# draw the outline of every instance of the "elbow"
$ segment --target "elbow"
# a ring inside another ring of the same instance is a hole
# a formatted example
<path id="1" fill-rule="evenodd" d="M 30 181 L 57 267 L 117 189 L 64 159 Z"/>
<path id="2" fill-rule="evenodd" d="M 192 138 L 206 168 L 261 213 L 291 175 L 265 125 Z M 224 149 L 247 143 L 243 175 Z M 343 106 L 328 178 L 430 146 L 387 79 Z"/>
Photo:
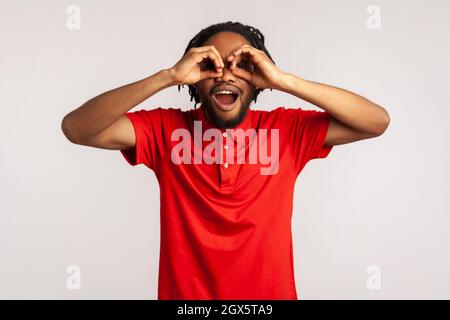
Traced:
<path id="1" fill-rule="evenodd" d="M 81 144 L 81 142 L 80 135 L 78 134 L 71 121 L 69 115 L 66 115 L 63 119 L 61 123 L 61 129 L 65 137 L 71 142 L 75 144 Z"/>
<path id="2" fill-rule="evenodd" d="M 390 117 L 388 112 L 383 108 L 380 116 L 380 120 L 377 122 L 377 126 L 376 127 L 373 131 L 373 135 L 376 136 L 380 136 L 385 133 L 390 123 Z"/>
<path id="3" fill-rule="evenodd" d="M 384 133 L 387 129 L 389 127 L 390 121 L 390 117 L 388 112 L 384 109 L 383 108 L 383 112 L 382 123 L 381 128 L 380 135 Z"/>

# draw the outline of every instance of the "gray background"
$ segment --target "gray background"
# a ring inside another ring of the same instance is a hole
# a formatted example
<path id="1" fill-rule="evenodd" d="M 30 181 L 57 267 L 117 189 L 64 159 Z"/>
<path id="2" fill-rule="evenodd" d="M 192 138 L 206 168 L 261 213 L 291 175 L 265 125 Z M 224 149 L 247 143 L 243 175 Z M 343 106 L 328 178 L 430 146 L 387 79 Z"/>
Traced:
<path id="1" fill-rule="evenodd" d="M 159 191 L 155 175 L 144 166 L 130 167 L 117 151 L 108 151 L 74 145 L 67 141 L 60 130 L 60 122 L 64 115 L 99 93 L 143 78 L 178 61 L 188 42 L 199 30 L 211 24 L 229 20 L 238 21 L 258 27 L 265 34 L 267 47 L 280 69 L 306 79 L 326 83 L 356 92 L 385 107 L 390 113 L 391 123 L 386 133 L 378 138 L 335 147 L 327 159 L 309 162 L 297 181 L 293 222 L 296 285 L 300 299 L 341 299 L 450 298 L 450 235 L 449 164 L 450 68 L 450 1 L 276 1 L 269 0 L 239 1 L 78 1 L 2 1 L 0 13 L 0 90 L 1 94 L 0 161 L 0 298 L 113 299 L 117 298 L 156 299 L 159 241 Z M 179 92 L 171 86 L 136 108 L 173 107 L 192 108 L 186 88 Z M 261 94 L 254 108 L 269 110 L 279 106 L 319 109 L 288 94 L 268 91 Z M 66 8 L 72 3 L 81 7 L 81 30 L 68 30 Z M 373 3 L 381 8 L 381 30 L 368 30 L 366 8 Z M 81 290 L 69 290 L 66 286 L 68 265 L 81 266 Z M 381 290 L 369 290 L 366 285 L 368 265 L 381 267 Z"/>

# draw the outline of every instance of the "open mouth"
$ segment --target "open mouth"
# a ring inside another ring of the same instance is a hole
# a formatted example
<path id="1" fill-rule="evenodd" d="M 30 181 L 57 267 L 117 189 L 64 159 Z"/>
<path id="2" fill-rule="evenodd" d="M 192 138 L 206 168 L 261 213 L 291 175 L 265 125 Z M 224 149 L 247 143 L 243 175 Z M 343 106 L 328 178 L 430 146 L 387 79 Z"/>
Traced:
<path id="1" fill-rule="evenodd" d="M 217 106 L 221 109 L 225 111 L 229 111 L 233 109 L 236 105 L 236 103 L 238 100 L 239 94 L 232 91 L 226 90 L 219 90 L 213 94 L 213 99 Z"/>

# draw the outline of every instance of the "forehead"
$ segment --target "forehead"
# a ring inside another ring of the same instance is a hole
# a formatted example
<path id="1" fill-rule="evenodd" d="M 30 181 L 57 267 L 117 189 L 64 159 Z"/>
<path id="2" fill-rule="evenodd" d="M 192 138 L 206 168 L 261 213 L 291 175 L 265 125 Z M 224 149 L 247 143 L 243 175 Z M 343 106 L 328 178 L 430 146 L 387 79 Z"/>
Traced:
<path id="1" fill-rule="evenodd" d="M 214 35 L 207 40 L 203 45 L 214 45 L 221 55 L 224 58 L 228 57 L 234 50 L 238 49 L 241 45 L 246 44 L 250 45 L 247 39 L 243 36 L 237 33 L 233 32 L 226 31 L 224 32 L 220 32 Z"/>

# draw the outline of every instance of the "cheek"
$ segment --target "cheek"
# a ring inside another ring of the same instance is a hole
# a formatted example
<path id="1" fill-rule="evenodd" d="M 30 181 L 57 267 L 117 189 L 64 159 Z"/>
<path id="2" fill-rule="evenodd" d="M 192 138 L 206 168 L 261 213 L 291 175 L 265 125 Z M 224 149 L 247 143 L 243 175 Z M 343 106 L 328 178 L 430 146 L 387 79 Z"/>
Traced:
<path id="1" fill-rule="evenodd" d="M 211 91 L 212 87 L 212 85 L 204 82 L 207 80 L 203 80 L 202 83 L 198 82 L 196 86 L 196 89 L 199 96 L 203 98 L 209 98 L 210 94 L 208 93 Z"/>
<path id="2" fill-rule="evenodd" d="M 250 86 L 249 86 L 245 88 L 245 93 L 242 97 L 241 95 L 242 100 L 248 100 L 253 98 L 256 91 L 254 87 Z"/>

